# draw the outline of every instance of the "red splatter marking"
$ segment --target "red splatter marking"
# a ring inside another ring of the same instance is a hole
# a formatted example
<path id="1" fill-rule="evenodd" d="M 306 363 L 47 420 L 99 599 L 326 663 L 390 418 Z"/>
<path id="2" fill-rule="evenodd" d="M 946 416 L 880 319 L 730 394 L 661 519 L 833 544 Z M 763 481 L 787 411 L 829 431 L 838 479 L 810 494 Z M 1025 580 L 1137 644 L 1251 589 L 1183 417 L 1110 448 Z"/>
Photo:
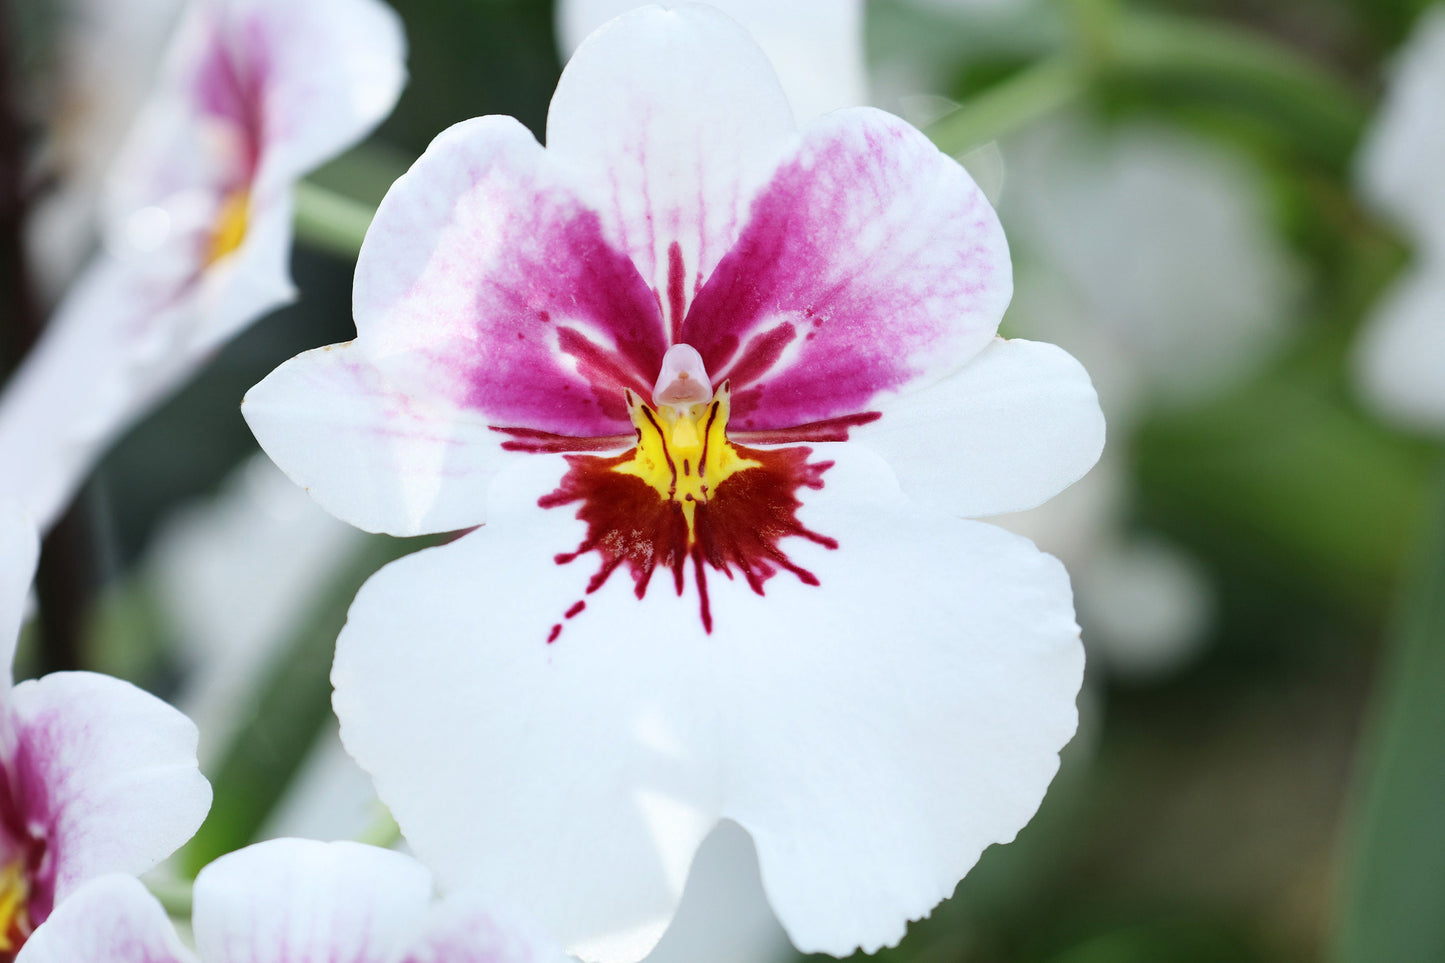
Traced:
<path id="1" fill-rule="evenodd" d="M 635 584 L 634 595 L 642 599 L 657 569 L 671 571 L 674 590 L 682 595 L 689 561 L 699 596 L 701 621 L 709 634 L 713 624 L 707 585 L 709 567 L 732 579 L 738 571 L 756 594 L 764 595 L 766 581 L 784 569 L 809 586 L 819 584 L 816 575 L 792 562 L 779 544 L 786 537 L 801 537 L 832 550 L 838 541 L 807 529 L 797 518 L 799 488 L 821 489 L 823 475 L 833 462 L 808 463 L 811 448 L 760 450 L 736 446 L 739 455 L 760 465 L 737 472 L 720 481 L 706 502 L 695 502 L 693 530 L 689 530 L 682 503 L 665 497 L 640 478 L 612 470 L 633 458 L 631 452 L 612 457 L 569 455 L 569 469 L 556 491 L 538 500 L 543 509 L 578 504 L 576 516 L 587 524 L 587 534 L 575 551 L 555 555 L 556 564 L 565 565 L 590 552 L 597 552 L 601 563 L 586 585 L 586 595 L 599 590 L 617 569 L 625 565 Z M 554 641 L 562 629 L 558 624 L 547 641 Z"/>
<path id="2" fill-rule="evenodd" d="M 559 622 L 552 626 L 547 639 L 547 644 L 553 644 L 559 636 L 562 630 L 562 626 Z"/>
<path id="3" fill-rule="evenodd" d="M 584 600 L 579 600 L 570 607 L 565 613 L 564 617 L 568 619 L 573 618 L 582 612 L 585 608 L 586 604 Z"/>

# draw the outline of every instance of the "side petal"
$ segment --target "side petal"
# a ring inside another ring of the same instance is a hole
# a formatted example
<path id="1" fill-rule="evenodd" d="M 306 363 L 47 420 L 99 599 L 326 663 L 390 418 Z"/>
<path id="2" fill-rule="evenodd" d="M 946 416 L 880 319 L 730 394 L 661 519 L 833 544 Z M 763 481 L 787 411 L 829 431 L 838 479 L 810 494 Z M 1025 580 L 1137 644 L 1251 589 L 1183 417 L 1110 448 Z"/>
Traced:
<path id="1" fill-rule="evenodd" d="M 247 393 L 241 411 L 261 446 L 279 467 L 330 513 L 365 530 L 402 536 L 472 527 L 484 521 L 486 490 L 494 474 L 510 456 L 501 447 L 505 436 L 492 431 L 477 414 L 441 402 L 431 406 L 408 395 L 371 362 L 355 342 L 310 350 L 283 364 Z"/>
<path id="2" fill-rule="evenodd" d="M 908 124 L 879 110 L 859 108 L 831 113 L 807 130 L 799 147 L 757 197 L 738 242 L 707 281 L 686 318 L 681 339 L 699 350 L 714 381 L 732 379 L 734 425 L 741 430 L 781 429 L 862 411 L 879 396 L 936 380 L 967 362 L 993 338 L 1013 289 L 1008 247 L 996 215 L 966 171 Z"/>
<path id="3" fill-rule="evenodd" d="M 448 884 L 507 891 L 586 960 L 634 961 L 650 950 L 675 910 L 697 846 L 721 817 L 738 821 L 756 839 L 764 887 L 797 946 L 841 955 L 898 941 L 906 925 L 944 899 L 988 844 L 1009 840 L 1030 819 L 1057 767 L 1057 751 L 1073 734 L 1083 658 L 1064 569 L 1025 540 L 988 525 L 941 516 L 904 499 L 885 464 L 859 445 L 817 446 L 817 456 L 834 459 L 821 490 L 803 492 L 802 521 L 839 545 L 789 538 L 782 550 L 819 584 L 779 576 L 758 595 L 743 578 L 710 580 L 713 632 L 703 630 L 694 586 L 655 585 L 640 602 L 629 579 L 614 578 L 588 594 L 589 567 L 559 564 L 553 554 L 577 544 L 586 526 L 565 509 L 540 508 L 537 500 L 562 474 L 561 460 L 539 456 L 497 477 L 487 528 L 383 568 L 359 593 L 337 647 L 334 702 L 347 748 L 370 773 L 416 852 Z M 549 644 L 548 623 L 575 614 Z"/>
<path id="4" fill-rule="evenodd" d="M 1437 432 L 1445 428 L 1445 267 L 1428 263 L 1402 278 L 1385 296 L 1363 333 L 1354 358 L 1358 379 L 1365 396 L 1380 410 L 1406 424 Z"/>
<path id="5" fill-rule="evenodd" d="M 12 499 L 0 497 L 0 705 L 6 699 L 11 685 L 13 656 L 24 617 L 26 603 L 38 562 L 39 542 L 32 520 L 19 503 Z"/>
<path id="6" fill-rule="evenodd" d="M 282 839 L 256 844 L 217 859 L 199 873 L 195 885 L 194 929 L 198 951 L 206 963 L 394 963 L 421 924 L 431 897 L 431 875 L 411 857 L 391 851 L 349 842 L 324 843 L 310 840 Z"/>
<path id="7" fill-rule="evenodd" d="M 1043 503 L 1082 477 L 1099 459 L 1105 439 L 1105 421 L 1088 374 L 1068 353 L 1048 343 L 998 339 L 957 373 L 929 388 L 891 400 L 879 420 L 852 430 L 854 439 L 878 452 L 894 470 L 906 494 L 933 509 L 967 518 L 1025 510 Z"/>
<path id="8" fill-rule="evenodd" d="M 110 872 L 144 873 L 193 836 L 209 809 L 212 791 L 196 765 L 196 726 L 166 703 L 119 679 L 88 672 L 63 672 L 19 684 L 14 690 L 10 709 L 17 747 L 10 768 L 20 806 L 29 824 L 43 833 L 51 860 L 49 878 L 40 880 L 57 904 L 88 879 Z"/>
<path id="9" fill-rule="evenodd" d="M 698 288 L 734 243 L 753 197 L 790 143 L 795 130 L 790 108 L 768 58 L 741 26 L 713 8 L 685 2 L 669 9 L 651 5 L 619 17 L 581 43 L 564 70 L 550 106 L 546 138 L 548 151 L 577 174 L 586 202 L 601 214 L 606 238 L 630 256 L 662 305 L 669 332 L 675 335 Z"/>
<path id="10" fill-rule="evenodd" d="M 863 34 L 863 4 L 857 0 L 794 0 L 785 4 L 769 0 L 715 0 L 711 4 L 742 24 L 767 54 L 790 101 L 797 120 L 804 124 L 831 110 L 864 104 L 867 100 Z M 560 48 L 565 61 L 589 34 L 610 20 L 640 5 L 636 0 L 558 0 L 556 11 Z"/>
<path id="11" fill-rule="evenodd" d="M 578 202 L 564 175 L 527 130 L 511 118 L 493 116 L 462 122 L 439 135 L 407 174 L 393 184 L 370 227 L 358 261 L 354 299 L 358 341 L 391 379 L 409 387 L 416 396 L 474 410 L 491 423 L 583 437 L 631 432 L 622 388 L 645 389 L 655 380 L 667 344 L 654 297 L 629 259 L 604 239 L 598 216 Z"/>
<path id="12" fill-rule="evenodd" d="M 195 963 L 195 956 L 185 948 L 162 906 L 136 878 L 122 874 L 111 874 L 92 880 L 69 897 L 26 941 L 16 959 L 17 963 Z"/>
<path id="13" fill-rule="evenodd" d="M 548 935 L 523 921 L 515 912 L 500 912 L 495 902 L 471 890 L 451 895 L 429 913 L 420 936 L 412 940 L 401 963 L 567 963 L 568 958 Z"/>

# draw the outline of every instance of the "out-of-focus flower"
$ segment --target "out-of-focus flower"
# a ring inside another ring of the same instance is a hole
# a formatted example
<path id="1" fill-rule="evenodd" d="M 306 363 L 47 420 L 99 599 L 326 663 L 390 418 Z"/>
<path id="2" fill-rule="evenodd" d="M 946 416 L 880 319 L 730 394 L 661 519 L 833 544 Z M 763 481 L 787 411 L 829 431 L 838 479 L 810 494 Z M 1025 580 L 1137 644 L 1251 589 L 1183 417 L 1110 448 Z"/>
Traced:
<path id="1" fill-rule="evenodd" d="M 44 336 L 0 398 L 0 460 L 7 468 L 0 489 L 23 502 L 44 528 L 55 518 L 99 453 L 119 431 L 202 364 L 217 347 L 247 324 L 293 296 L 288 273 L 293 185 L 301 176 L 369 131 L 392 107 L 404 78 L 402 33 L 394 12 L 376 0 L 197 0 L 178 29 L 161 82 L 112 172 L 104 226 L 106 250 L 82 275 L 52 318 Z"/>
<path id="2" fill-rule="evenodd" d="M 1445 430 L 1445 181 L 1439 173 L 1445 155 L 1445 117 L 1439 108 L 1445 95 L 1445 8 L 1437 5 L 1423 15 L 1406 47 L 1397 56 L 1380 113 L 1365 141 L 1360 160 L 1360 181 L 1364 195 L 1395 221 L 1416 241 L 1416 261 L 1383 299 L 1362 335 L 1355 362 L 1363 392 L 1375 406 L 1402 422 L 1436 432 Z"/>
<path id="3" fill-rule="evenodd" d="M 46 290 L 55 294 L 75 275 L 96 243 L 98 212 L 104 181 L 154 81 L 164 49 L 182 7 L 182 0 L 70 0 L 64 3 L 56 70 L 56 101 L 49 122 L 41 167 L 54 182 L 53 190 L 42 197 L 26 223 L 32 265 Z"/>
<path id="4" fill-rule="evenodd" d="M 210 807 L 210 789 L 195 763 L 196 730 L 190 721 L 168 705 L 121 680 L 84 671 L 58 673 L 12 686 L 10 668 L 24 601 L 33 573 L 37 549 L 35 530 L 17 502 L 0 500 L 0 724 L 0 958 L 9 958 L 41 923 L 83 883 L 104 873 L 143 873 L 193 835 Z"/>
<path id="5" fill-rule="evenodd" d="M 563 954 L 544 936 L 475 894 L 458 894 L 434 904 L 431 875 L 409 856 L 356 843 L 284 839 L 254 845 L 218 859 L 201 872 L 195 882 L 193 928 L 197 952 L 185 948 L 163 908 L 134 878 L 110 875 L 89 883 L 39 928 L 20 954 L 16 963 L 250 963 L 263 960 L 290 963 L 564 963 Z"/>
<path id="6" fill-rule="evenodd" d="M 1107 132 L 1071 120 L 1033 131 L 1004 147 L 1009 181 L 1001 212 L 1019 251 L 1018 291 L 1004 326 L 1012 333 L 1055 341 L 1080 357 L 1092 373 L 1111 427 L 1110 455 L 1085 481 L 1054 501 L 1019 517 L 1000 521 L 1062 558 L 1073 572 L 1085 642 L 1122 676 L 1149 677 L 1177 667 L 1195 651 L 1209 623 L 1212 593 L 1196 562 L 1163 540 L 1128 533 L 1128 479 L 1123 469 L 1133 428 L 1147 406 L 1195 403 L 1253 371 L 1286 337 L 1297 285 L 1294 264 L 1266 222 L 1263 191 L 1244 163 L 1190 136 L 1152 127 L 1126 126 Z"/>
<path id="7" fill-rule="evenodd" d="M 828 111 L 867 103 L 863 32 L 864 0 L 708 0 L 710 4 L 742 24 L 768 56 L 791 103 L 797 123 L 806 124 Z M 645 5 L 634 0 L 556 0 L 556 17 L 559 43 L 564 60 L 597 28 L 627 11 Z"/>
<path id="8" fill-rule="evenodd" d="M 414 849 L 448 885 L 482 882 L 516 895 L 587 959 L 637 960 L 651 948 L 675 911 L 697 845 L 724 818 L 752 834 L 771 903 L 798 947 L 839 953 L 881 947 L 947 895 L 988 844 L 1010 839 L 1035 811 L 1073 727 L 1082 660 L 1063 567 L 1000 528 L 961 519 L 1036 505 L 1077 478 L 1098 458 L 1104 426 L 1086 373 L 1054 346 L 994 337 L 1011 285 L 1006 243 L 991 209 L 963 170 L 897 118 L 866 108 L 833 112 L 800 133 L 764 55 L 737 24 L 705 6 L 637 10 L 598 32 L 571 58 L 552 103 L 545 151 L 516 121 L 491 116 L 444 132 L 384 199 L 359 258 L 355 297 L 358 340 L 302 354 L 252 389 L 242 409 L 268 454 L 327 508 L 362 527 L 400 533 L 486 528 L 386 567 L 358 594 L 332 672 L 344 742 L 376 783 Z"/>

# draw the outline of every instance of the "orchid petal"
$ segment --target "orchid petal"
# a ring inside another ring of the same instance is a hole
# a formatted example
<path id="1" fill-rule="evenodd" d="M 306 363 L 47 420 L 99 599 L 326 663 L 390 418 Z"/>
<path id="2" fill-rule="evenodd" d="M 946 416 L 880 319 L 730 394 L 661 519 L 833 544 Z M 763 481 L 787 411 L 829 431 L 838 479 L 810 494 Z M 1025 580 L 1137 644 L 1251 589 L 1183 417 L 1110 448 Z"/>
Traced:
<path id="1" fill-rule="evenodd" d="M 26 941 L 16 959 L 18 963 L 195 963 L 195 956 L 183 946 L 164 909 L 139 881 L 128 875 L 114 874 L 96 878 L 75 892 Z"/>
<path id="2" fill-rule="evenodd" d="M 662 305 L 668 332 L 676 333 L 699 286 L 733 245 L 756 192 L 788 146 L 795 129 L 787 99 L 765 55 L 740 25 L 711 7 L 690 3 L 667 9 L 651 6 L 623 15 L 583 41 L 563 72 L 548 113 L 547 151 L 575 174 L 584 201 L 601 216 L 605 238 L 631 258 Z"/>
<path id="3" fill-rule="evenodd" d="M 791 103 L 799 123 L 807 123 L 827 111 L 866 103 L 866 70 L 863 37 L 863 4 L 857 0 L 791 0 L 782 4 L 776 0 L 711 0 L 711 4 L 742 24 L 768 56 Z M 635 0 L 558 0 L 556 12 L 560 45 L 565 59 L 600 25 L 640 5 Z"/>
<path id="4" fill-rule="evenodd" d="M 885 457 L 908 496 L 943 512 L 971 518 L 1024 510 L 1040 505 L 1082 477 L 1098 460 L 1104 446 L 1105 422 L 1087 372 L 1069 354 L 1049 343 L 998 339 L 956 374 L 928 388 L 893 400 L 878 420 L 853 430 L 855 439 Z"/>
<path id="5" fill-rule="evenodd" d="M 89 672 L 62 672 L 19 684 L 12 692 L 10 710 L 15 742 L 14 758 L 7 768 L 28 825 L 43 831 L 53 862 L 53 897 L 57 903 L 87 879 L 109 872 L 139 873 L 148 870 L 192 836 L 208 812 L 212 791 L 195 763 L 197 731 L 191 722 L 164 702 L 121 680 Z"/>
<path id="6" fill-rule="evenodd" d="M 390 380 L 425 396 L 477 412 L 494 426 L 519 426 L 573 436 L 632 433 L 621 391 L 651 387 L 667 345 L 656 300 L 629 259 L 604 239 L 598 217 L 575 198 L 564 172 L 524 127 L 509 117 L 483 117 L 460 123 L 439 135 L 420 159 L 388 192 L 366 237 L 357 266 L 354 303 L 359 345 Z"/>
<path id="7" fill-rule="evenodd" d="M 328 512 L 365 530 L 400 535 L 453 530 L 478 525 L 485 519 L 485 495 L 492 476 L 511 456 L 500 447 L 505 437 L 492 431 L 476 414 L 442 403 L 427 405 L 388 382 L 386 375 L 369 361 L 356 342 L 311 350 L 285 363 L 249 391 L 241 407 L 247 423 L 269 456 Z"/>
<path id="8" fill-rule="evenodd" d="M 39 551 L 39 542 L 32 522 L 19 503 L 11 499 L 0 498 L 0 705 L 7 699 L 12 679 L 12 660 L 24 616 L 27 597 L 35 574 Z"/>
<path id="9" fill-rule="evenodd" d="M 1424 10 L 1407 43 L 1394 57 L 1382 106 L 1360 150 L 1359 175 L 1364 192 L 1379 208 L 1420 236 L 1436 258 L 1445 254 L 1445 185 L 1439 175 L 1439 158 L 1445 155 L 1445 124 L 1438 108 L 1445 91 L 1445 10 L 1433 7 Z"/>
<path id="10" fill-rule="evenodd" d="M 1063 567 L 1022 539 L 989 525 L 942 517 L 905 500 L 882 460 L 856 445 L 819 445 L 815 455 L 834 461 L 822 489 L 801 494 L 803 523 L 838 540 L 839 547 L 790 538 L 783 550 L 821 584 L 778 577 L 757 595 L 742 578 L 709 581 L 716 635 L 703 630 L 695 588 L 655 585 L 640 602 L 630 581 L 618 577 L 587 593 L 588 570 L 555 562 L 550 553 L 577 545 L 584 526 L 570 511 L 537 505 L 566 467 L 557 456 L 536 456 L 497 477 L 488 527 L 383 568 L 359 593 L 337 647 L 334 702 L 347 748 L 368 771 L 420 857 L 449 885 L 475 884 L 513 894 L 585 960 L 632 961 L 648 952 L 675 911 L 695 850 L 720 818 L 732 818 L 753 834 L 769 899 L 797 946 L 841 955 L 898 941 L 906 924 L 943 900 L 988 844 L 1008 840 L 1030 819 L 1057 767 L 1057 752 L 1073 733 L 1083 658 Z M 549 645 L 548 621 L 575 614 Z"/>
<path id="11" fill-rule="evenodd" d="M 1388 292 L 1364 332 L 1355 360 L 1358 376 L 1365 394 L 1379 407 L 1404 422 L 1422 428 L 1437 431 L 1445 427 L 1445 347 L 1445 270 L 1428 264 L 1407 274 Z"/>
<path id="12" fill-rule="evenodd" d="M 992 208 L 964 169 L 906 123 L 869 107 L 830 113 L 807 130 L 800 144 L 757 197 L 737 243 L 705 283 L 685 321 L 680 339 L 699 349 L 714 380 L 731 380 L 734 424 L 741 430 L 780 429 L 860 412 L 881 395 L 930 383 L 957 369 L 985 347 L 994 336 L 1013 289 L 1007 243 Z"/>
<path id="13" fill-rule="evenodd" d="M 523 925 L 515 914 L 499 915 L 494 902 L 471 891 L 451 895 L 430 911 L 420 936 L 412 940 L 401 963 L 567 963 L 568 959 L 550 937 L 535 928 Z"/>
<path id="14" fill-rule="evenodd" d="M 194 931 L 200 956 L 208 963 L 395 963 L 424 919 L 431 896 L 431 875 L 410 856 L 350 842 L 325 843 L 309 840 L 283 839 L 260 843 L 219 858 L 200 872 L 195 885 Z"/>

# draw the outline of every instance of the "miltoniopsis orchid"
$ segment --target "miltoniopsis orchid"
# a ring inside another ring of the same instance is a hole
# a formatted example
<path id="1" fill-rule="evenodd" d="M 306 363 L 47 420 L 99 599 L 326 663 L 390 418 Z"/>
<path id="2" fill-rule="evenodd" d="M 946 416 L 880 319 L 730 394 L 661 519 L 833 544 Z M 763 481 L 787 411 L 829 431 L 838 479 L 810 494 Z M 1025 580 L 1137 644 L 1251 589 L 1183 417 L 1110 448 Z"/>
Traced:
<path id="1" fill-rule="evenodd" d="M 545 150 L 513 119 L 485 116 L 445 131 L 384 199 L 358 261 L 354 303 L 359 338 L 293 358 L 251 391 L 242 409 L 267 452 L 326 508 L 363 528 L 400 534 L 486 527 L 382 569 L 357 596 L 332 670 L 343 739 L 443 886 L 478 884 L 514 895 L 586 960 L 637 960 L 653 946 L 675 910 L 697 845 L 724 818 L 753 836 L 768 898 L 797 947 L 843 954 L 890 943 L 946 896 L 989 844 L 1011 839 L 1035 811 L 1075 725 L 1082 656 L 1064 569 L 1021 537 L 961 517 L 1030 508 L 1078 479 L 1099 456 L 1103 421 L 1085 371 L 1057 347 L 994 337 L 1012 285 L 1006 242 L 994 214 L 965 171 L 900 120 L 869 108 L 835 111 L 799 132 L 767 59 L 740 26 L 708 7 L 639 9 L 603 27 L 576 51 L 552 99 Z"/>
<path id="2" fill-rule="evenodd" d="M 161 905 L 133 878 L 117 875 L 101 877 L 81 889 L 38 929 L 18 957 L 18 963 L 307 963 L 563 963 L 565 957 L 545 937 L 474 894 L 459 894 L 434 904 L 431 875 L 410 856 L 354 843 L 285 839 L 257 844 L 218 859 L 201 872 L 195 882 L 193 928 L 197 952 L 185 948 Z"/>
<path id="3" fill-rule="evenodd" d="M 390 111 L 404 78 L 402 33 L 395 14 L 378 0 L 195 0 L 178 30 L 161 81 L 112 172 L 104 231 L 107 250 L 82 274 L 51 320 L 41 341 L 0 398 L 0 491 L 21 500 L 45 529 L 52 522 L 110 439 L 203 363 L 222 342 L 293 295 L 289 272 L 293 186 L 302 175 L 362 136 Z"/>
<path id="4" fill-rule="evenodd" d="M 84 882 L 101 874 L 145 872 L 187 840 L 197 829 L 210 806 L 210 789 L 195 763 L 196 729 L 183 714 L 122 680 L 87 672 L 63 672 L 11 686 L 10 667 L 37 553 L 36 531 L 16 502 L 0 500 L 0 661 L 4 665 L 0 686 L 0 960 L 11 960 L 35 929 Z"/>
<path id="5" fill-rule="evenodd" d="M 1403 422 L 1435 432 L 1445 431 L 1445 186 L 1438 173 L 1445 155 L 1445 120 L 1438 107 L 1445 94 L 1445 10 L 1437 6 L 1426 12 L 1396 61 L 1381 112 L 1361 151 L 1361 181 L 1365 195 L 1404 229 L 1416 242 L 1415 261 L 1386 297 L 1364 330 L 1356 364 L 1365 394 L 1377 407 Z"/>

